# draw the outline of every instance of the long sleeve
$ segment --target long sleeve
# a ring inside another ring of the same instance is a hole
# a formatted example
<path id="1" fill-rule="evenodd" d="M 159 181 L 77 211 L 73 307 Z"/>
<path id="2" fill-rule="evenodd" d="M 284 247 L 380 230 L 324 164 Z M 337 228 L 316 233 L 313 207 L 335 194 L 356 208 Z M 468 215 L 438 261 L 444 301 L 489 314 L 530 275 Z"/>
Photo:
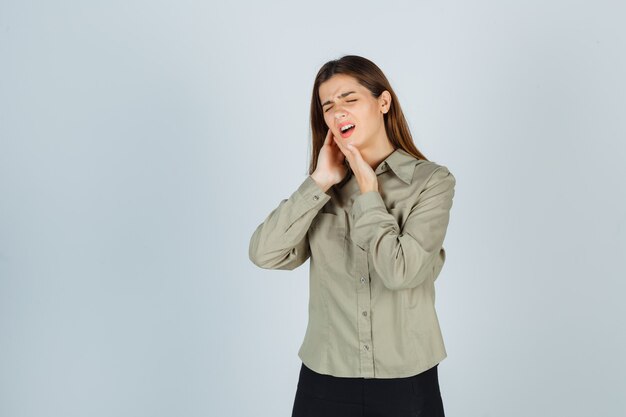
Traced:
<path id="1" fill-rule="evenodd" d="M 282 200 L 279 204 L 256 229 L 251 237 L 249 245 L 249 259 L 257 266 L 266 269 L 292 270 L 304 263 L 310 257 L 310 249 L 307 237 L 307 232 L 313 220 L 319 211 L 331 197 L 321 189 L 309 174 L 290 198 Z"/>
<path id="2" fill-rule="evenodd" d="M 363 249 L 370 251 L 373 269 L 377 272 L 386 288 L 397 290 L 415 287 L 419 285 L 432 274 L 446 234 L 456 181 L 454 177 L 445 166 L 439 166 L 430 176 L 423 190 L 412 207 L 401 229 L 393 215 L 389 213 L 379 192 L 373 191 L 362 194 L 355 199 L 351 212 L 354 223 L 350 238 Z"/>

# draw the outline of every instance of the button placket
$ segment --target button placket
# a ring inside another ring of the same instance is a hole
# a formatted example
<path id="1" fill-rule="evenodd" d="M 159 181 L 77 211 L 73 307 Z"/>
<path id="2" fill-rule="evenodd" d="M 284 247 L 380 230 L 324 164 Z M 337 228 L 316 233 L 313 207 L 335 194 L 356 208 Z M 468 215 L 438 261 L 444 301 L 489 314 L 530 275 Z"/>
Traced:
<path id="1" fill-rule="evenodd" d="M 355 263 L 356 273 L 360 283 L 356 288 L 357 294 L 357 304 L 360 317 L 357 321 L 359 342 L 361 347 L 360 352 L 360 358 L 361 372 L 363 377 L 374 377 L 374 361 L 372 345 L 372 324 L 368 314 L 371 310 L 371 289 L 369 283 L 369 277 L 367 251 L 357 248 L 356 251 Z"/>

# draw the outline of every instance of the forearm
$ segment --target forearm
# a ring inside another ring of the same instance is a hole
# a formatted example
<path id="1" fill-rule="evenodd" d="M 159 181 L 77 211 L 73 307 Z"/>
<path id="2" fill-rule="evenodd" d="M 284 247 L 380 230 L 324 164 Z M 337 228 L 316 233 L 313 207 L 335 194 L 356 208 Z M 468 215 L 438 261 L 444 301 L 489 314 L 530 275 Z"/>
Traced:
<path id="1" fill-rule="evenodd" d="M 455 178 L 446 169 L 442 169 L 434 175 L 416 203 L 412 207 L 402 228 L 393 215 L 388 212 L 381 195 L 377 192 L 364 193 L 356 198 L 352 208 L 353 226 L 351 230 L 351 238 L 359 247 L 370 252 L 372 267 L 380 277 L 386 287 L 396 290 L 415 287 L 433 276 L 439 259 L 449 220 L 449 214 L 454 193 Z"/>
<path id="2" fill-rule="evenodd" d="M 252 234 L 249 245 L 249 258 L 257 266 L 268 269 L 292 269 L 304 263 L 310 254 L 306 234 L 312 221 L 321 208 L 330 198 L 311 176 L 308 176 L 294 193 L 287 199 L 282 200 L 278 206 L 271 212 Z"/>

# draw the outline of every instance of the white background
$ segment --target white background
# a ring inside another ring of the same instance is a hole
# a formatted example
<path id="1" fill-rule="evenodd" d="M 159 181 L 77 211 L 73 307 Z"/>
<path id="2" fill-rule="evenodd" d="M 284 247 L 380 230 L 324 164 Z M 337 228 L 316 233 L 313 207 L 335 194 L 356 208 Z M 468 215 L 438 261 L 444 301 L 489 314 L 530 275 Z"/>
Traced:
<path id="1" fill-rule="evenodd" d="M 446 415 L 466 417 L 567 416 L 626 416 L 626 308 L 623 300 L 626 289 L 626 118 L 626 54 L 625 5 L 616 1 L 503 1 L 307 2 L 226 2 L 124 0 L 104 2 L 0 0 L 0 416 L 78 416 L 290 416 L 300 364 L 297 354 L 307 323 L 308 263 L 293 271 L 265 271 L 248 261 L 248 240 L 258 224 L 305 179 L 310 154 L 308 116 L 313 79 L 322 63 L 349 53 L 365 56 L 380 66 L 397 92 L 419 149 L 431 160 L 447 166 L 458 180 L 446 243 L 447 261 L 437 282 L 437 307 L 449 357 L 438 367 Z"/>

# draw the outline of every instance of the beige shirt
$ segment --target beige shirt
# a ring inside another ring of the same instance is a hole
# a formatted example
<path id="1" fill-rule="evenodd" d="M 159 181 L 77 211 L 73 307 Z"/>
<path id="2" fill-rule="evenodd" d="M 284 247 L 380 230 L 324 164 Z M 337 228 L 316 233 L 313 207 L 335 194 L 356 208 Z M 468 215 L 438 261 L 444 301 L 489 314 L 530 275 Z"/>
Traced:
<path id="1" fill-rule="evenodd" d="M 398 147 L 375 169 L 379 191 L 361 193 L 351 169 L 343 180 L 324 192 L 309 175 L 295 192 L 276 207 L 255 230 L 249 243 L 249 258 L 257 266 L 267 269 L 292 270 L 310 259 L 308 326 L 298 355 L 305 365 L 316 372 L 341 377 L 394 378 L 412 376 L 433 367 L 447 356 L 435 308 L 435 281 L 443 266 L 446 254 L 442 246 L 448 225 L 456 180 L 447 168 L 431 161 L 419 160 Z"/>

